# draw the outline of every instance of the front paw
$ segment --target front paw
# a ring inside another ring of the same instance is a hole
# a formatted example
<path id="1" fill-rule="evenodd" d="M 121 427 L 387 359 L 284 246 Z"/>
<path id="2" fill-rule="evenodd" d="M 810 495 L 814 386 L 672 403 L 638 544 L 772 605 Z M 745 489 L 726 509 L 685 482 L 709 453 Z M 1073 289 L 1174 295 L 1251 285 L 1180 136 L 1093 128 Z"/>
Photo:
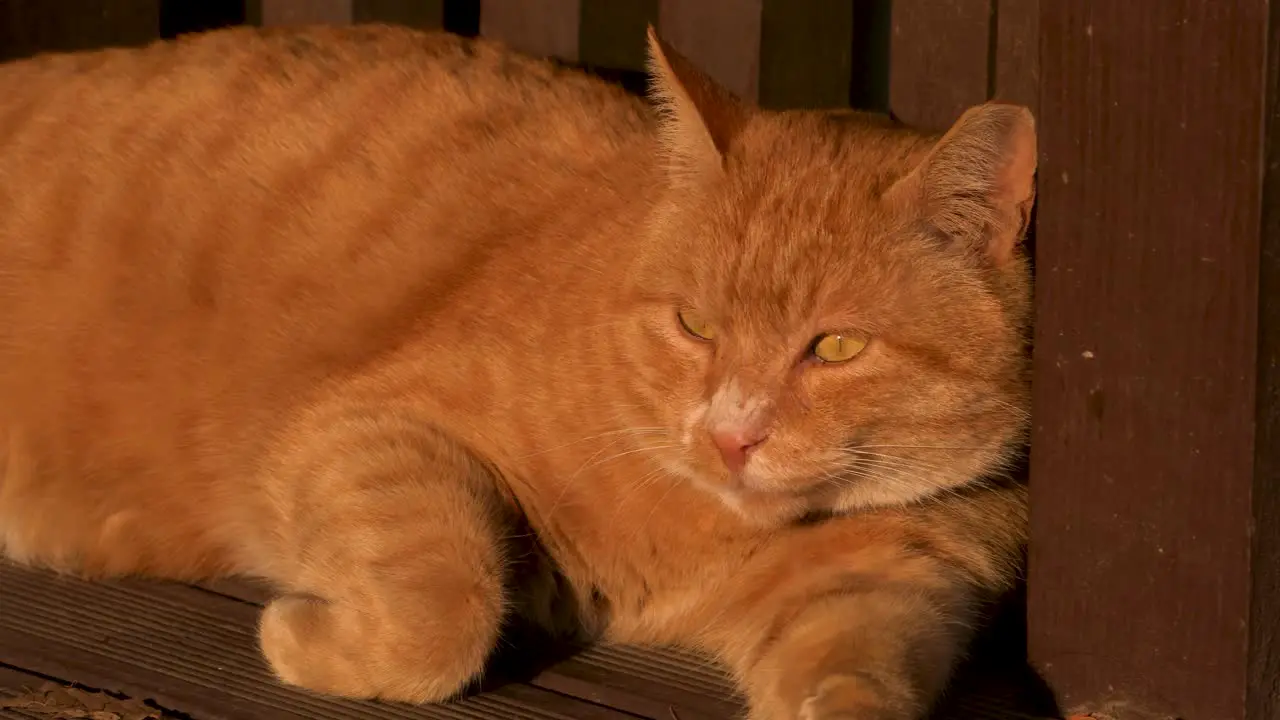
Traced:
<path id="1" fill-rule="evenodd" d="M 914 720 L 914 715 L 901 709 L 896 709 L 885 703 L 884 693 L 877 691 L 874 683 L 860 677 L 849 675 L 832 675 L 825 678 L 814 687 L 810 695 L 802 701 L 796 716 L 798 720 Z"/>

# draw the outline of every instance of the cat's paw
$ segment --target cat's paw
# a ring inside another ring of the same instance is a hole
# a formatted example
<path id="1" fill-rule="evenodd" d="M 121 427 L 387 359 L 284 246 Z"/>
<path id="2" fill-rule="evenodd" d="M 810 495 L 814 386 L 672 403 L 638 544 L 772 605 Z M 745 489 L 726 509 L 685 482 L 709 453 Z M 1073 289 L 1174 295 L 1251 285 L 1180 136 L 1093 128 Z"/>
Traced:
<path id="1" fill-rule="evenodd" d="M 283 682 L 321 693 L 357 698 L 375 697 L 377 690 L 364 676 L 363 670 L 352 662 L 350 648 L 343 648 L 335 633 L 337 629 L 332 610 L 322 601 L 299 597 L 281 597 L 269 603 L 263 613 L 259 627 L 261 648 L 273 671 Z"/>
<path id="2" fill-rule="evenodd" d="M 261 649 L 280 680 L 317 692 L 351 698 L 374 698 L 415 703 L 440 701 L 456 693 L 475 673 L 483 660 L 483 653 L 476 660 L 474 648 L 459 647 L 458 632 L 449 638 L 431 637 L 424 626 L 402 626 L 341 604 L 297 596 L 287 596 L 271 601 L 264 611 L 260 626 Z"/>
<path id="3" fill-rule="evenodd" d="M 801 703 L 796 716 L 798 720 L 915 720 L 912 715 L 896 711 L 884 704 L 883 699 L 864 679 L 849 675 L 832 675 L 824 679 L 815 686 L 811 694 Z"/>

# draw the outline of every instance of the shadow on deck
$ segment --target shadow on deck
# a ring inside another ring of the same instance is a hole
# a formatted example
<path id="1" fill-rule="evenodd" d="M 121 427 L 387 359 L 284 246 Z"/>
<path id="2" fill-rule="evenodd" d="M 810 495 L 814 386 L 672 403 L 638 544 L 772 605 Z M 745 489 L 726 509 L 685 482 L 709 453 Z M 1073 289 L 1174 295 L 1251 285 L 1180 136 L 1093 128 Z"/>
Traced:
<path id="1" fill-rule="evenodd" d="M 91 583 L 0 562 L 0 718 L 86 718 L 90 720 L 147 720 L 160 717 L 199 720 L 345 719 L 394 720 L 717 720 L 741 717 L 742 704 L 717 668 L 695 657 L 671 652 L 612 647 L 591 648 L 525 674 L 523 682 L 509 682 L 450 704 L 418 707 L 327 698 L 279 685 L 269 674 L 256 646 L 255 625 L 260 605 L 270 594 L 259 586 L 235 581 L 196 587 L 140 581 Z M 1022 659 L 990 642 L 981 644 L 974 661 L 958 675 L 938 720 L 1053 718 L 1052 702 Z M 64 689 L 69 685 L 106 694 Z"/>

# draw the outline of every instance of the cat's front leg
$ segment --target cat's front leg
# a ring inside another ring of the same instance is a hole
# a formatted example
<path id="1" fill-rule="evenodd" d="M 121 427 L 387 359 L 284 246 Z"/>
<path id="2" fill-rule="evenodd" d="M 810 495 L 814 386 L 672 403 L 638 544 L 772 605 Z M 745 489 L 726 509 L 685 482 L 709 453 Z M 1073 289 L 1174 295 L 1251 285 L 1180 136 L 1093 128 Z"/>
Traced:
<path id="1" fill-rule="evenodd" d="M 957 657 L 968 640 L 972 618 L 963 598 L 932 598 L 929 588 L 895 588 L 892 579 L 874 580 L 854 575 L 836 579 L 826 588 L 780 612 L 760 642 L 746 683 L 755 720 L 917 720 L 923 717 L 945 685 Z"/>
<path id="2" fill-rule="evenodd" d="M 981 606 L 1014 582 L 1025 531 L 1025 506 L 1021 491 L 995 491 L 964 504 L 921 509 L 914 518 L 906 511 L 835 521 L 830 527 L 801 530 L 776 548 L 776 555 L 735 580 L 752 594 L 741 596 L 726 617 L 738 617 L 738 625 L 726 628 L 721 652 L 743 681 L 754 720 L 920 720 L 926 716 L 946 685 L 978 622 Z"/>
<path id="3" fill-rule="evenodd" d="M 487 470 L 454 443 L 428 428 L 402 419 L 384 417 L 335 422 L 301 430 L 266 482 L 275 512 L 268 573 L 289 593 L 268 604 L 261 621 L 260 641 L 271 667 L 283 681 L 326 694 L 416 702 L 440 701 L 456 693 L 479 674 L 496 641 L 507 603 L 504 587 L 506 567 L 502 544 L 506 509 Z"/>

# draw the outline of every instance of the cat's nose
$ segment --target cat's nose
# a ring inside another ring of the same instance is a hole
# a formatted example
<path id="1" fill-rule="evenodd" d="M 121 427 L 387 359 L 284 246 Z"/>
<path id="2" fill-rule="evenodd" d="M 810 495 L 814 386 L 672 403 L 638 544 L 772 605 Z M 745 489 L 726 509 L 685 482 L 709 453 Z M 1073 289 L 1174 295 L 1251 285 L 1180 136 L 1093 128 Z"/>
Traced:
<path id="1" fill-rule="evenodd" d="M 711 437 L 729 471 L 740 472 L 746 464 L 750 453 L 767 439 L 767 434 L 762 432 L 754 432 L 742 429 L 720 429 L 711 431 Z"/>

